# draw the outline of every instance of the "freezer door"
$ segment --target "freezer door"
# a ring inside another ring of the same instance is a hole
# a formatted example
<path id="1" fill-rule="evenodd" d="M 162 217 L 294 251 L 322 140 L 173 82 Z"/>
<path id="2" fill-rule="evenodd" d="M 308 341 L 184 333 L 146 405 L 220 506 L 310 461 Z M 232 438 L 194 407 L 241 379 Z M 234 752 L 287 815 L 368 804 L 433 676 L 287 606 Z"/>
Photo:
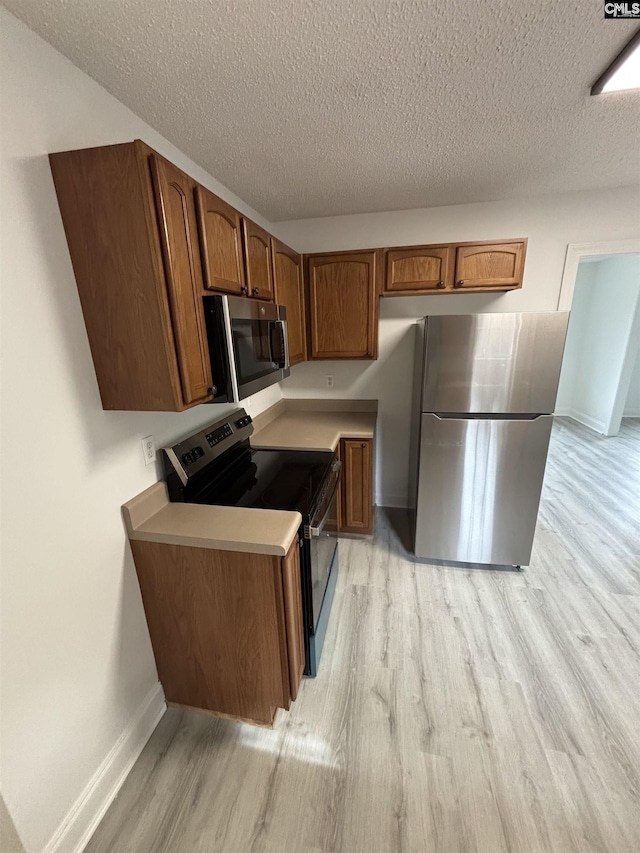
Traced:
<path id="1" fill-rule="evenodd" d="M 477 413 L 551 413 L 554 409 L 568 320 L 568 312 L 545 312 L 541 313 L 524 313 L 486 314 L 428 317 L 426 326 L 424 375 L 422 401 L 422 412 Z"/>
<path id="2" fill-rule="evenodd" d="M 434 414 L 422 414 L 421 420 L 419 475 L 415 549 L 416 556 L 432 559 L 491 564 L 524 565 L 529 564 L 553 418 L 547 414 L 532 420 L 441 418 Z"/>

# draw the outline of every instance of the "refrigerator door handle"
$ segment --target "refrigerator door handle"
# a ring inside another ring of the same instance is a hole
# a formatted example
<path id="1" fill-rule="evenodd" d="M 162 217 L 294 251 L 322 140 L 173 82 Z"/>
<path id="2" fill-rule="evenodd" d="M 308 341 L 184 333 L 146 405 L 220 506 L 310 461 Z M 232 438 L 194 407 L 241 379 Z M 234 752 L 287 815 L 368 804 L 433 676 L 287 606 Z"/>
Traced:
<path id="1" fill-rule="evenodd" d="M 542 417 L 548 417 L 552 413 L 538 413 L 534 414 L 524 413 L 515 414 L 491 413 L 461 413 L 439 412 L 423 412 L 423 414 L 429 414 L 441 421 L 450 420 L 498 420 L 505 421 L 509 420 L 516 421 L 534 421 Z"/>

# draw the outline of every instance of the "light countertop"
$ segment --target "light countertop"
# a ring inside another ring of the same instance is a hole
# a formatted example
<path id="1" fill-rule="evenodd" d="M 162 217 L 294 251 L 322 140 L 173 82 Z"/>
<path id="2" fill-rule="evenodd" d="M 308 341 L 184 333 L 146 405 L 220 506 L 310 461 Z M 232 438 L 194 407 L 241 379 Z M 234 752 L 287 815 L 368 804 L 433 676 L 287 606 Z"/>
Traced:
<path id="1" fill-rule="evenodd" d="M 123 514 L 130 539 L 221 550 L 284 556 L 296 538 L 302 519 L 299 512 L 237 507 L 214 506 L 169 502 L 166 486 L 163 481 L 155 484 L 130 501 L 123 505 Z"/>
<path id="2" fill-rule="evenodd" d="M 297 512 L 255 508 L 215 506 L 170 502 L 165 482 L 158 482 L 122 506 L 123 514 L 130 539 L 221 550 L 285 556 L 295 539 L 303 517 Z M 286 399 L 255 419 L 255 431 L 251 437 L 251 446 L 258 448 L 318 450 L 335 450 L 341 438 L 373 438 L 377 414 L 377 401 L 320 400 Z"/>
<path id="3" fill-rule="evenodd" d="M 316 403 L 320 401 L 286 400 L 286 406 L 276 418 L 254 432 L 250 439 L 252 447 L 261 448 L 319 450 L 335 450 L 341 438 L 374 438 L 377 411 L 349 411 L 344 408 L 337 411 L 325 410 L 314 405 L 307 409 L 301 408 L 306 404 Z M 326 400 L 321 401 L 328 410 L 336 401 Z M 377 406 L 376 401 L 356 401 L 360 403 L 366 402 Z M 350 401 L 337 401 L 344 406 Z"/>

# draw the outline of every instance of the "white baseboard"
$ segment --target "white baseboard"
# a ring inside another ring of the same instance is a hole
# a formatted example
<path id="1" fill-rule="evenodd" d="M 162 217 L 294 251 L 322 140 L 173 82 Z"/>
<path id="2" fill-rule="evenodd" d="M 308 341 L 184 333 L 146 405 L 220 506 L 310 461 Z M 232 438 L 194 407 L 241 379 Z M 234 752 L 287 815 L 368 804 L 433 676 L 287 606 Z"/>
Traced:
<path id="1" fill-rule="evenodd" d="M 567 416 L 576 421 L 600 434 L 604 435 L 606 432 L 606 424 L 598 419 L 592 417 L 578 410 L 572 409 Z"/>
<path id="2" fill-rule="evenodd" d="M 409 506 L 407 494 L 381 494 L 376 495 L 375 502 L 376 506 L 394 507 L 401 508 L 406 508 Z"/>
<path id="3" fill-rule="evenodd" d="M 624 412 L 622 417 L 625 418 L 636 418 L 640 417 L 640 408 L 636 409 L 628 409 Z"/>
<path id="4" fill-rule="evenodd" d="M 163 689 L 158 681 L 147 695 L 135 714 L 68 813 L 44 849 L 43 853 L 81 853 L 85 847 L 119 790 L 166 709 Z"/>

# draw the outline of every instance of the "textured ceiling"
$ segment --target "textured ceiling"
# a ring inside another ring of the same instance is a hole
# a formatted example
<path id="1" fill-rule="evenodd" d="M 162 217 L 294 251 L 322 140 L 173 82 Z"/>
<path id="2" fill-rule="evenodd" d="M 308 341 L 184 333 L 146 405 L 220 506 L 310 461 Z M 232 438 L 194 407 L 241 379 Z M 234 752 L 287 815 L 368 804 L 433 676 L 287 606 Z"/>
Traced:
<path id="1" fill-rule="evenodd" d="M 589 97 L 589 87 L 639 26 L 637 22 L 603 19 L 603 0 L 351 0 L 2 0 L 5 6 L 240 197 L 271 220 L 452 204 L 639 183 L 640 94 L 636 92 Z"/>

